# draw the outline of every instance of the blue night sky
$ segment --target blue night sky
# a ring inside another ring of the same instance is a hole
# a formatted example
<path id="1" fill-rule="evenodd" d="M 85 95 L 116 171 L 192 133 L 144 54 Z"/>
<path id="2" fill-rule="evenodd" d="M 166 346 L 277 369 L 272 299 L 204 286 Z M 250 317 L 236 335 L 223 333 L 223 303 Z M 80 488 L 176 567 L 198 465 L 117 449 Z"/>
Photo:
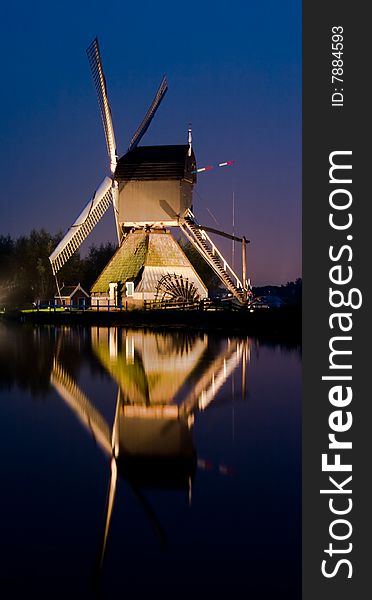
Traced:
<path id="1" fill-rule="evenodd" d="M 249 272 L 253 285 L 284 283 L 301 275 L 301 4 L 299 0 L 250 0 L 235 2 L 204 1 L 200 3 L 160 2 L 47 1 L 2 3 L 0 11 L 0 43 L 2 62 L 2 78 L 0 135 L 2 151 L 1 170 L 1 234 L 17 237 L 41 226 L 54 233 L 69 227 L 107 172 L 108 160 L 98 105 L 85 50 L 94 37 L 98 36 L 107 83 L 119 155 L 124 153 L 155 92 L 163 74 L 167 74 L 169 90 L 142 144 L 186 144 L 188 123 L 192 122 L 194 149 L 199 167 L 233 159 L 237 162 L 233 167 L 220 168 L 199 176 L 194 196 L 194 211 L 200 223 L 232 232 L 232 194 L 235 198 L 235 234 L 249 237 Z M 85 242 L 85 252 L 89 244 L 116 240 L 111 210 Z M 214 239 L 230 261 L 232 243 L 222 238 Z M 235 266 L 240 270 L 238 258 L 240 248 L 235 246 Z"/>

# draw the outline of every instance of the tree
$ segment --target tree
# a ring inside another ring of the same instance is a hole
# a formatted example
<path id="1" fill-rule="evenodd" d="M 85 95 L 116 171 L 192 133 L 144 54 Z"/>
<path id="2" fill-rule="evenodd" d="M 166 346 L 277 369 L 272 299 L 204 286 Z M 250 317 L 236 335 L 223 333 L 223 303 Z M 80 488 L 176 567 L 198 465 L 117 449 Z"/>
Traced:
<path id="1" fill-rule="evenodd" d="M 87 290 L 90 289 L 97 278 L 114 254 L 116 250 L 116 246 L 109 242 L 105 244 L 101 243 L 99 247 L 92 245 L 89 250 L 88 256 L 84 259 L 82 284 Z"/>
<path id="2" fill-rule="evenodd" d="M 53 275 L 50 263 L 49 256 L 62 238 L 62 232 L 53 235 L 42 228 L 40 231 L 32 230 L 29 236 L 24 235 L 15 240 L 8 236 L 0 236 L 0 304 L 10 306 L 21 305 L 38 301 L 47 301 L 53 299 L 56 292 L 56 281 Z M 58 273 L 58 279 L 59 285 L 76 285 L 80 283 L 88 291 L 99 274 L 115 252 L 115 245 L 108 243 L 97 246 L 91 245 L 88 255 L 85 259 L 81 258 L 79 252 L 75 252 L 63 266 Z"/>

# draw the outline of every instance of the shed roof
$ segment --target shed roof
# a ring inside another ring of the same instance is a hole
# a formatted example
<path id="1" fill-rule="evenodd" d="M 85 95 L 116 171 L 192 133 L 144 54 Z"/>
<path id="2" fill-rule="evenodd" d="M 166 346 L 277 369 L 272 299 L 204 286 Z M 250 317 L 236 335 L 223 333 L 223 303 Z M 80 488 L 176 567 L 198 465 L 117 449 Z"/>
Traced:
<path id="1" fill-rule="evenodd" d="M 186 179 L 193 182 L 196 182 L 196 173 L 192 173 L 196 168 L 196 159 L 193 150 L 190 157 L 188 155 L 189 145 L 167 145 L 163 146 L 140 146 L 128 152 L 119 159 L 114 177 L 119 180 L 177 180 Z"/>
<path id="2" fill-rule="evenodd" d="M 81 292 L 89 298 L 89 294 L 81 287 L 80 282 L 79 284 L 70 286 L 65 286 L 64 284 L 60 290 L 60 294 L 56 294 L 55 297 L 58 298 L 62 297 L 64 298 L 68 298 L 72 297 L 75 293 L 79 291 Z"/>

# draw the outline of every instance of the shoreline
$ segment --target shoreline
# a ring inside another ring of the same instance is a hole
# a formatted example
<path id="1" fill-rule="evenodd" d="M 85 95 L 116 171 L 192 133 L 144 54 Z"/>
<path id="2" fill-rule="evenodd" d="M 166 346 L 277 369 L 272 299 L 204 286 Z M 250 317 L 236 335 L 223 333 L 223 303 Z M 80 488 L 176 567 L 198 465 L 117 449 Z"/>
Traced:
<path id="1" fill-rule="evenodd" d="M 275 341 L 291 342 L 301 346 L 301 329 L 302 313 L 300 307 L 286 307 L 255 310 L 254 314 L 247 311 L 198 311 L 162 310 L 142 311 L 138 310 L 126 311 L 69 311 L 61 312 L 47 311 L 31 312 L 11 311 L 0 314 L 1 321 L 21 324 L 63 326 L 118 326 L 138 328 L 165 329 L 182 329 L 239 335 L 246 335 L 265 338 Z"/>

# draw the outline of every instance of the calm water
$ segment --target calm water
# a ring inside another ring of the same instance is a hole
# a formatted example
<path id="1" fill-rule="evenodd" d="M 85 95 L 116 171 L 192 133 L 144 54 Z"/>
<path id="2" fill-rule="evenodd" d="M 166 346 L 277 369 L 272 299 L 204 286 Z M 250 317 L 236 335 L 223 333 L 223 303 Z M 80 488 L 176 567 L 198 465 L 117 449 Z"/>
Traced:
<path id="1" fill-rule="evenodd" d="M 221 590 L 231 598 L 300 598 L 300 444 L 301 364 L 298 350 L 249 340 L 179 332 L 164 333 L 116 328 L 10 328 L 0 324 L 0 442 L 2 462 L 0 579 L 6 598 L 24 598 L 35 591 L 39 597 L 62 598 L 145 598 L 150 593 L 159 592 L 165 597 L 205 598 Z"/>

